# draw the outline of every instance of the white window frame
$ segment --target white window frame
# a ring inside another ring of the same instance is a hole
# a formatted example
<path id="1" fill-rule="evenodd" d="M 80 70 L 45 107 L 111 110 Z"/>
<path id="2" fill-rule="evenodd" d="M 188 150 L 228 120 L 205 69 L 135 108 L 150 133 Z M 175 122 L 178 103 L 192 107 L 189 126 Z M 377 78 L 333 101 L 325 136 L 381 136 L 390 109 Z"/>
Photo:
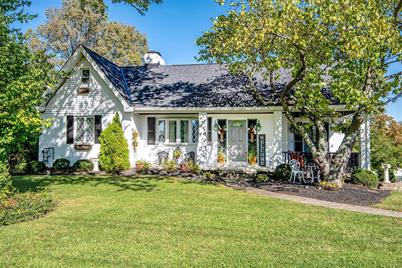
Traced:
<path id="1" fill-rule="evenodd" d="M 91 72 L 90 68 L 81 68 L 80 71 L 80 83 L 81 87 L 89 88 L 90 87 L 91 79 Z M 89 72 L 89 76 L 88 77 L 84 77 L 84 72 L 84 71 L 88 71 Z M 83 82 L 83 80 L 84 78 L 88 78 L 88 82 L 86 83 Z"/>
<path id="2" fill-rule="evenodd" d="M 199 120 L 196 118 L 157 118 L 156 129 L 156 144 L 161 145 L 184 145 L 182 146 L 198 144 L 192 142 L 192 121 L 195 120 Z M 187 121 L 188 123 L 188 142 L 185 143 L 181 142 L 181 121 Z M 175 121 L 176 123 L 176 140 L 174 141 L 170 141 L 169 133 L 170 121 Z M 160 143 L 159 138 L 159 122 L 161 121 L 165 121 L 165 141 Z"/>
<path id="3" fill-rule="evenodd" d="M 95 137 L 96 129 L 95 116 L 74 116 L 74 143 L 77 144 L 95 144 Z M 91 140 L 89 141 L 81 141 L 77 140 L 78 135 L 78 119 L 80 118 L 84 118 L 84 124 L 86 123 L 86 119 L 88 118 L 92 118 L 93 120 L 93 136 Z"/>

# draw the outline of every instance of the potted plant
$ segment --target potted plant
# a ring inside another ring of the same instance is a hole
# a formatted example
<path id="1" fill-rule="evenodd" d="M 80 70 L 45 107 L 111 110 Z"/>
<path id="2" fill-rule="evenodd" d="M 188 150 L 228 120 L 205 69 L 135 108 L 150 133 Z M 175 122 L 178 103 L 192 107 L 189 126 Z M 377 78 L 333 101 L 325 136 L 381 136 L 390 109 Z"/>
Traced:
<path id="1" fill-rule="evenodd" d="M 248 161 L 250 165 L 256 165 L 257 161 L 257 153 L 255 149 L 253 148 L 249 150 L 248 155 Z"/>
<path id="2" fill-rule="evenodd" d="M 173 155 L 174 159 L 179 160 L 182 154 L 182 152 L 178 146 L 173 152 Z"/>
<path id="3" fill-rule="evenodd" d="M 225 152 L 224 154 L 223 150 L 220 149 L 218 152 L 217 158 L 217 162 L 221 165 L 223 165 L 225 162 Z"/>

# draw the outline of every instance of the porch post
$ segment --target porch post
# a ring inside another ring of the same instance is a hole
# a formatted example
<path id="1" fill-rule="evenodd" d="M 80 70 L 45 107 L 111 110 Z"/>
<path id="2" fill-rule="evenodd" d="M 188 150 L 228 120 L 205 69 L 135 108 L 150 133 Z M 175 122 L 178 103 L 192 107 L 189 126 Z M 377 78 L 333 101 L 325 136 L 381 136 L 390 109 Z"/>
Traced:
<path id="1" fill-rule="evenodd" d="M 199 113 L 199 125 L 197 151 L 197 162 L 200 166 L 202 168 L 206 168 L 207 164 L 207 114 L 205 113 Z"/>
<path id="2" fill-rule="evenodd" d="M 360 127 L 360 168 L 371 170 L 370 151 L 370 126 L 369 119 L 367 116 L 366 118 Z"/>
<path id="3" fill-rule="evenodd" d="M 283 163 L 283 150 L 282 146 L 283 138 L 282 140 L 283 132 L 283 124 L 282 111 L 275 111 L 273 116 L 274 118 L 273 140 L 273 156 L 271 164 L 273 168 L 274 168 L 280 164 Z"/>

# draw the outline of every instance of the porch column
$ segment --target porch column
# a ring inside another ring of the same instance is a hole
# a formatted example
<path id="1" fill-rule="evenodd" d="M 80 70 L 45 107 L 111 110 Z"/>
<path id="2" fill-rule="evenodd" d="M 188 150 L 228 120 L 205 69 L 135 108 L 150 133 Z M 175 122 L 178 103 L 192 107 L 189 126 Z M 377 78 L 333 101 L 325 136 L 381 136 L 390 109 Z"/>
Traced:
<path id="1" fill-rule="evenodd" d="M 370 126 L 369 119 L 367 116 L 365 120 L 361 125 L 360 128 L 360 168 L 371 170 L 370 151 Z"/>
<path id="2" fill-rule="evenodd" d="M 283 133 L 283 122 L 282 111 L 275 111 L 273 115 L 274 119 L 273 138 L 273 155 L 271 164 L 273 168 L 274 168 L 280 164 L 283 163 L 283 153 L 282 155 L 283 150 L 282 146 L 283 138 L 282 139 Z"/>
<path id="3" fill-rule="evenodd" d="M 207 164 L 207 114 L 205 113 L 199 113 L 199 129 L 198 134 L 197 155 L 197 163 L 199 164 L 201 168 L 206 168 Z"/>

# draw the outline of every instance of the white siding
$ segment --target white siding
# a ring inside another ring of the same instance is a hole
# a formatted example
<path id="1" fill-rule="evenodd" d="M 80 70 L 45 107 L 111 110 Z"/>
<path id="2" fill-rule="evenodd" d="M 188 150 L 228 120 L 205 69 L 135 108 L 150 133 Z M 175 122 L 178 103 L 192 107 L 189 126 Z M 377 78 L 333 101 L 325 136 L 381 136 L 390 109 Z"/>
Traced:
<path id="1" fill-rule="evenodd" d="M 131 113 L 125 113 L 121 103 L 112 92 L 111 90 L 86 59 L 82 58 L 70 74 L 68 78 L 55 94 L 55 95 L 49 102 L 42 117 L 52 120 L 49 128 L 44 129 L 39 141 L 39 159 L 42 159 L 41 149 L 46 148 L 54 148 L 54 160 L 60 158 L 66 158 L 70 160 L 71 164 L 80 159 L 85 159 L 98 158 L 100 145 L 95 143 L 90 151 L 77 151 L 72 144 L 66 144 L 67 128 L 66 130 L 67 115 L 79 116 L 102 115 L 102 128 L 104 129 L 111 121 L 116 112 L 119 113 L 125 133 L 126 138 L 128 141 L 130 149 L 130 156 L 131 164 L 134 165 L 134 157 L 132 150 L 131 138 L 133 129 L 135 129 L 133 117 Z M 90 91 L 88 94 L 79 94 L 76 90 L 80 87 L 81 75 L 81 68 L 89 68 L 91 72 Z"/>

